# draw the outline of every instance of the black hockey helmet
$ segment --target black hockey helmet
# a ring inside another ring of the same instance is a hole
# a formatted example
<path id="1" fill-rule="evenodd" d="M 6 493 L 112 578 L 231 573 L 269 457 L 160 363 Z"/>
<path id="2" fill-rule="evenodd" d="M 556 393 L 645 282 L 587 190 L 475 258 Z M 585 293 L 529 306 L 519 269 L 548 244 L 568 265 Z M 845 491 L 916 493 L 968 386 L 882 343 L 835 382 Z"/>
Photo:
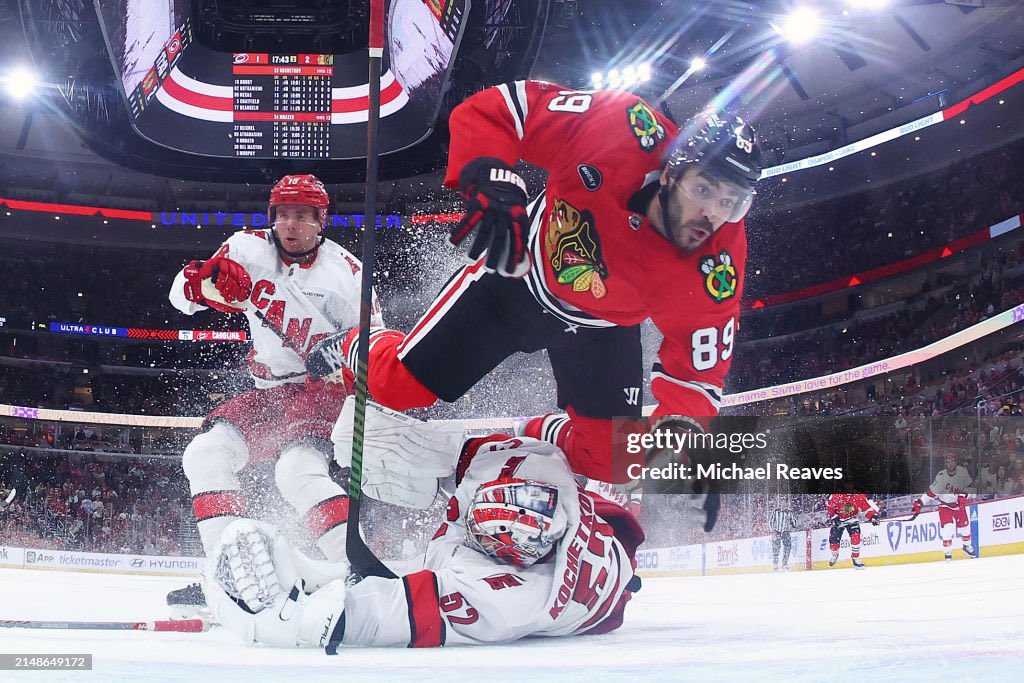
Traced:
<path id="1" fill-rule="evenodd" d="M 671 173 L 681 175 L 689 164 L 699 164 L 716 176 L 743 188 L 752 190 L 762 172 L 761 148 L 753 128 L 740 117 L 726 112 L 704 112 L 686 123 L 670 146 L 665 159 L 666 169 Z"/>

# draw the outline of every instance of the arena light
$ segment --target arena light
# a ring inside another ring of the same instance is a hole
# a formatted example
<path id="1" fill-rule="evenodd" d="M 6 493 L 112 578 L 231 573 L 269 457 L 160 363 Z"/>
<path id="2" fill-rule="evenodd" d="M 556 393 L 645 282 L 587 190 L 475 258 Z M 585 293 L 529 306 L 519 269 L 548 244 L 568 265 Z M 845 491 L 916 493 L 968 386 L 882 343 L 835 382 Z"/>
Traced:
<path id="1" fill-rule="evenodd" d="M 690 68 L 695 72 L 703 71 L 707 66 L 706 60 L 702 57 L 697 57 L 690 61 Z"/>
<path id="2" fill-rule="evenodd" d="M 784 39 L 794 45 L 805 45 L 815 38 L 819 34 L 821 22 L 817 11 L 809 7 L 798 7 L 782 18 L 781 23 L 771 25 Z"/>
<path id="3" fill-rule="evenodd" d="M 628 65 L 605 72 L 593 72 L 590 81 L 593 88 L 627 89 L 638 84 L 649 81 L 652 74 L 650 63 L 643 62 L 638 64 Z"/>
<path id="4" fill-rule="evenodd" d="M 36 90 L 38 86 L 38 79 L 34 72 L 26 68 L 16 68 L 5 75 L 2 79 L 5 88 L 10 96 L 14 99 L 19 101 L 24 100 L 31 96 Z"/>

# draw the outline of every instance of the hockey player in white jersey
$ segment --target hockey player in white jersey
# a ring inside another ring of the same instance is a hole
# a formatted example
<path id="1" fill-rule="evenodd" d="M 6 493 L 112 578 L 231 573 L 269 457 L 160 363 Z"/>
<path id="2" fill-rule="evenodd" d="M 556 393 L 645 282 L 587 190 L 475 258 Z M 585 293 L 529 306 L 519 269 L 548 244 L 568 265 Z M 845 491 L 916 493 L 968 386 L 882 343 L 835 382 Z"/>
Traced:
<path id="1" fill-rule="evenodd" d="M 961 538 L 963 551 L 972 558 L 977 556 L 972 543 L 972 539 L 966 507 L 967 494 L 973 491 L 973 479 L 966 468 L 958 464 L 955 455 L 951 453 L 945 456 L 945 468 L 938 472 L 928 490 L 912 504 L 912 513 L 916 516 L 921 510 L 923 505 L 933 499 L 938 499 L 938 511 L 940 523 L 940 530 L 946 562 L 952 560 L 954 531 Z"/>
<path id="2" fill-rule="evenodd" d="M 300 512 L 322 551 L 332 559 L 344 558 L 343 525 L 347 518 L 346 492 L 329 478 L 330 433 L 352 381 L 331 383 L 307 378 L 304 362 L 308 350 L 327 335 L 358 325 L 360 300 L 360 263 L 349 252 L 323 236 L 330 198 L 324 186 L 314 175 L 288 175 L 272 188 L 268 210 L 269 229 L 243 230 L 231 235 L 208 261 L 190 261 L 175 277 L 169 296 L 172 305 L 187 315 L 210 307 L 230 315 L 242 315 L 248 320 L 253 346 L 247 362 L 256 387 L 219 404 L 205 419 L 202 431 L 186 446 L 181 463 L 189 481 L 197 527 L 208 556 L 225 528 L 234 519 L 247 516 L 246 502 L 236 474 L 248 463 L 276 460 L 275 479 L 284 498 Z M 188 613 L 187 606 L 203 604 L 198 583 L 168 596 L 168 603 L 182 616 Z M 383 324 L 374 300 L 374 324 Z"/>
<path id="3" fill-rule="evenodd" d="M 497 435 L 449 443 L 447 455 L 438 459 L 429 434 L 421 433 L 410 419 L 373 406 L 368 409 L 363 471 L 370 479 L 370 494 L 407 506 L 423 493 L 422 506 L 437 488 L 436 476 L 454 470 L 458 484 L 444 518 L 426 550 L 422 569 L 395 579 L 369 577 L 347 588 L 343 578 L 322 584 L 323 573 L 306 571 L 311 562 L 268 526 L 242 519 L 227 529 L 218 555 L 219 575 L 207 575 L 204 584 L 215 618 L 245 641 L 277 646 L 323 648 L 333 655 L 339 645 L 433 647 L 445 645 L 505 643 L 527 636 L 561 636 L 609 632 L 621 625 L 625 605 L 639 585 L 632 558 L 644 535 L 634 517 L 622 508 L 578 486 L 562 451 L 552 444 L 529 438 Z M 395 427 L 379 440 L 381 419 Z M 403 419 L 415 433 L 412 438 L 401 437 Z M 420 444 L 420 452 L 398 444 Z"/>

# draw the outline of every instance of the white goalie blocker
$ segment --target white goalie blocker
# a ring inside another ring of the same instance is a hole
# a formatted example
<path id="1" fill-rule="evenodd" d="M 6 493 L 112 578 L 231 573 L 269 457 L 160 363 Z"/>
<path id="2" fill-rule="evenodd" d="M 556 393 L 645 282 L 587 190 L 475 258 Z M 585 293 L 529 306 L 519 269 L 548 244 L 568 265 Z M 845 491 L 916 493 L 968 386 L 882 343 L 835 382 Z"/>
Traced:
<path id="1" fill-rule="evenodd" d="M 463 425 L 454 422 L 442 421 L 424 422 L 368 401 L 366 409 L 363 445 L 361 490 L 365 495 L 380 501 L 413 509 L 426 509 L 434 502 L 438 491 L 439 479 L 453 475 L 465 436 Z M 350 395 L 346 400 L 332 434 L 336 462 L 343 468 L 351 467 L 355 397 Z"/>

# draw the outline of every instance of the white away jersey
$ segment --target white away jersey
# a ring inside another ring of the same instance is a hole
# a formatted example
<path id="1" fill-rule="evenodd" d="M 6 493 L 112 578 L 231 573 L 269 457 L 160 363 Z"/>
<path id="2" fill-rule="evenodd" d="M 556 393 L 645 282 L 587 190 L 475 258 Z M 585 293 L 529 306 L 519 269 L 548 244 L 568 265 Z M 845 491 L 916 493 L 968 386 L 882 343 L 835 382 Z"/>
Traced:
<path id="1" fill-rule="evenodd" d="M 360 277 L 361 264 L 352 254 L 332 241 L 324 240 L 313 263 L 305 265 L 285 263 L 280 256 L 269 229 L 240 231 L 227 239 L 214 256 L 229 258 L 241 264 L 251 276 L 253 290 L 244 314 L 248 322 L 254 348 L 248 363 L 258 388 L 267 388 L 287 382 L 302 382 L 305 376 L 304 358 L 310 348 L 326 336 L 355 327 L 359 321 Z M 175 278 L 168 298 L 175 308 L 189 315 L 207 308 L 184 299 L 185 279 L 183 269 Z M 260 311 L 271 325 L 284 333 L 302 353 L 302 359 L 255 315 L 256 310 Z M 375 295 L 372 324 L 384 325 Z"/>
<path id="2" fill-rule="evenodd" d="M 972 486 L 973 480 L 966 468 L 962 466 L 957 466 L 954 473 L 950 474 L 946 468 L 939 471 L 927 492 L 921 499 L 925 502 L 930 497 L 938 498 L 940 504 L 949 505 L 958 505 L 958 496 L 974 492 Z"/>
<path id="3" fill-rule="evenodd" d="M 346 599 L 344 644 L 369 646 L 404 645 L 416 647 L 474 643 L 503 643 L 527 636 L 559 636 L 577 634 L 596 628 L 608 617 L 621 618 L 620 601 L 627 600 L 626 588 L 633 576 L 631 559 L 608 523 L 595 513 L 595 499 L 578 487 L 562 452 L 552 444 L 522 437 L 481 444 L 448 506 L 447 517 L 427 547 L 424 570 L 398 579 L 367 578 L 350 589 Z M 479 485 L 508 475 L 558 485 L 560 514 L 567 515 L 568 525 L 554 559 L 525 569 L 502 563 L 464 545 L 465 531 L 464 514 Z M 603 500 L 596 505 L 611 505 Z"/>

